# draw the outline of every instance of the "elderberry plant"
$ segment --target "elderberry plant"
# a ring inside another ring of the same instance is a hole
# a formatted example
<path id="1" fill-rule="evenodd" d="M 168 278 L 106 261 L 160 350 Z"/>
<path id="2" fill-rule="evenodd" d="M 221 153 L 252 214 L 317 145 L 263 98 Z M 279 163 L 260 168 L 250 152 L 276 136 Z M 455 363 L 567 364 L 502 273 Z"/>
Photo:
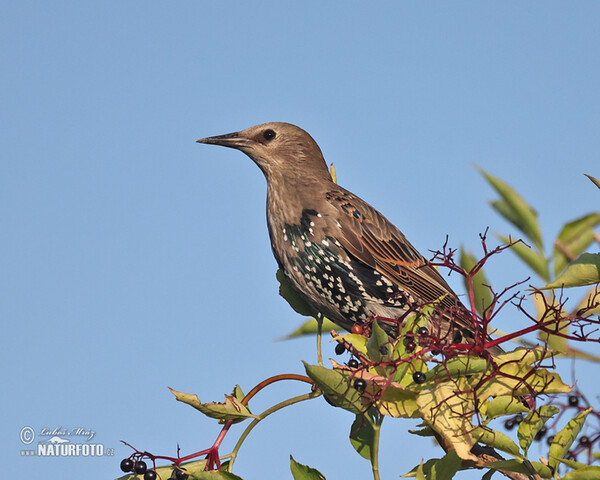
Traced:
<path id="1" fill-rule="evenodd" d="M 441 311 L 441 302 L 413 306 L 399 319 L 372 318 L 341 335 L 327 319 L 317 318 L 299 328 L 292 336 L 317 331 L 318 364 L 304 364 L 306 375 L 284 374 L 266 379 L 245 394 L 238 385 L 222 403 L 204 403 L 195 395 L 172 391 L 176 398 L 224 425 L 211 447 L 185 456 L 168 457 L 133 448 L 131 456 L 121 461 L 122 479 L 240 479 L 231 472 L 241 446 L 258 423 L 282 408 L 321 396 L 331 405 L 346 410 L 355 417 L 350 429 L 350 442 L 359 455 L 371 462 L 374 480 L 379 480 L 379 437 L 384 419 L 412 418 L 421 420 L 421 427 L 412 434 L 433 437 L 444 452 L 442 458 L 423 461 L 406 474 L 421 480 L 451 479 L 462 470 L 481 469 L 488 480 L 495 471 L 515 480 L 600 478 L 600 466 L 594 464 L 600 457 L 600 413 L 577 386 L 576 391 L 555 372 L 555 359 L 563 355 L 600 362 L 600 358 L 573 347 L 578 342 L 600 343 L 600 289 L 600 254 L 583 251 L 600 238 L 592 229 L 600 223 L 600 213 L 589 214 L 565 225 L 555 242 L 553 254 L 544 256 L 542 239 L 535 212 L 510 186 L 489 174 L 481 172 L 502 198 L 491 205 L 517 228 L 533 247 L 507 236 L 497 236 L 504 244 L 490 249 L 485 234 L 481 235 L 482 258 L 478 260 L 469 252 L 462 252 L 459 265 L 454 259 L 455 251 L 445 246 L 433 256 L 432 263 L 464 277 L 475 339 L 447 338 L 449 334 L 436 326 L 459 311 Z M 483 266 L 509 248 L 516 253 L 545 284 L 524 293 L 518 291 L 523 281 L 496 292 L 485 278 Z M 254 395 L 278 381 L 305 381 L 308 392 L 277 404 L 258 414 L 252 412 L 249 404 Z M 524 321 L 522 329 L 502 334 L 490 326 L 500 311 L 510 309 Z M 325 367 L 321 354 L 322 328 L 329 329 L 337 356 L 349 351 L 351 358 L 344 364 L 331 359 L 331 367 Z M 310 312 L 280 274 L 280 293 L 298 313 Z M 291 460 L 292 476 L 297 480 L 324 480 L 317 470 Z M 235 424 L 247 423 L 231 453 L 219 452 L 223 439 Z M 593 285 L 581 302 L 570 307 L 563 289 L 582 285 Z M 378 320 L 397 322 L 399 335 L 392 339 L 380 325 Z M 543 455 L 534 461 L 531 446 L 545 438 Z M 500 345 L 505 353 L 496 353 Z M 600 182 L 590 178 L 600 189 Z M 168 463 L 157 467 L 156 461 Z M 535 341 L 522 338 L 534 336 Z M 513 438 L 502 431 L 512 432 Z"/>

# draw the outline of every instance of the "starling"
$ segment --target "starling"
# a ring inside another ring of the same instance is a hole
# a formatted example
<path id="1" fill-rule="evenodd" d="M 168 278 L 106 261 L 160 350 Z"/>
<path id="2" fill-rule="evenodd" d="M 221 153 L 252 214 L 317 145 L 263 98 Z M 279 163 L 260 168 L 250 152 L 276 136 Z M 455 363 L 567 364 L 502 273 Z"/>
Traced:
<path id="1" fill-rule="evenodd" d="M 200 139 L 198 143 L 219 145 L 240 150 L 251 158 L 262 171 L 267 181 L 267 223 L 273 254 L 290 284 L 314 310 L 346 329 L 376 317 L 391 336 L 398 336 L 398 319 L 405 313 L 409 305 L 423 305 L 437 300 L 444 311 L 436 325 L 429 327 L 441 337 L 451 338 L 453 343 L 473 341 L 475 327 L 467 312 L 440 273 L 410 244 L 401 231 L 370 205 L 333 181 L 319 146 L 307 132 L 293 124 L 273 122 L 255 126 L 238 132 Z"/>

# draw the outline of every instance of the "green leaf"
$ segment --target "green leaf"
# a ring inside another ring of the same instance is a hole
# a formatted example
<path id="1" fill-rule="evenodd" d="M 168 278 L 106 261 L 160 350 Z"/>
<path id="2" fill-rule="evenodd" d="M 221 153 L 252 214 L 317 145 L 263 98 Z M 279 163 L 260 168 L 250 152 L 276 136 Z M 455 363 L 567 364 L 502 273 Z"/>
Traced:
<path id="1" fill-rule="evenodd" d="M 370 461 L 375 437 L 375 431 L 368 415 L 357 415 L 352 425 L 349 438 L 352 445 L 357 452 L 364 458 Z"/>
<path id="2" fill-rule="evenodd" d="M 502 471 L 502 470 L 520 473 L 527 475 L 531 475 L 530 470 L 523 460 L 517 459 L 510 460 L 501 460 L 484 464 L 486 468 L 491 468 Z M 552 471 L 545 465 L 539 462 L 528 462 L 538 474 L 543 478 L 552 478 Z"/>
<path id="3" fill-rule="evenodd" d="M 589 253 L 582 253 L 574 262 L 569 263 L 561 275 L 556 279 L 541 289 L 566 288 L 595 284 L 600 282 L 600 253 L 591 254 Z"/>
<path id="4" fill-rule="evenodd" d="M 599 188 L 600 188 L 600 181 L 593 177 L 587 174 L 583 174 L 587 177 Z"/>
<path id="5" fill-rule="evenodd" d="M 383 392 L 376 406 L 380 414 L 398 418 L 417 418 L 419 410 L 416 400 L 419 393 L 400 386 L 390 385 Z"/>
<path id="6" fill-rule="evenodd" d="M 486 172 L 483 169 L 477 168 L 480 172 L 501 197 L 503 201 L 501 208 L 495 207 L 500 214 L 524 233 L 531 242 L 536 246 L 539 251 L 543 251 L 543 244 L 539 226 L 537 219 L 537 214 L 512 187 L 498 178 Z"/>
<path id="7" fill-rule="evenodd" d="M 316 335 L 318 331 L 318 326 L 317 321 L 314 317 L 306 321 L 292 332 L 279 340 L 286 340 L 302 336 L 311 335 Z M 340 330 L 340 327 L 331 321 L 324 317 L 323 322 L 322 331 L 327 332 L 331 330 Z"/>
<path id="8" fill-rule="evenodd" d="M 279 295 L 286 300 L 293 310 L 294 310 L 301 315 L 306 316 L 315 316 L 318 314 L 298 293 L 292 286 L 287 279 L 282 269 L 278 269 L 276 273 L 276 277 L 280 284 L 279 291 Z"/>
<path id="9" fill-rule="evenodd" d="M 590 466 L 584 469 L 571 471 L 564 475 L 560 480 L 600 480 L 600 467 L 596 466 Z"/>
<path id="10" fill-rule="evenodd" d="M 325 478 L 319 471 L 315 469 L 299 463 L 295 461 L 290 454 L 290 466 L 291 470 L 294 480 L 325 480 Z"/>
<path id="11" fill-rule="evenodd" d="M 432 465 L 428 480 L 451 480 L 457 471 L 459 471 L 462 463 L 461 459 L 454 450 L 450 450 L 445 456 L 437 461 Z"/>
<path id="12" fill-rule="evenodd" d="M 485 427 L 478 427 L 473 432 L 473 437 L 474 441 L 479 442 L 492 447 L 492 448 L 497 449 L 510 454 L 516 457 L 521 457 L 519 448 L 513 440 L 502 432 L 495 431 Z"/>
<path id="13" fill-rule="evenodd" d="M 566 224 L 555 241 L 554 254 L 554 272 L 555 276 L 561 273 L 562 271 L 569 262 L 571 258 L 575 258 L 585 250 L 594 240 L 594 232 L 593 228 L 600 223 L 600 213 L 594 212 Z M 570 258 L 565 255 L 564 250 L 570 253 Z"/>
<path id="14" fill-rule="evenodd" d="M 564 383 L 558 374 L 536 365 L 543 359 L 550 357 L 550 353 L 539 347 L 534 349 L 528 349 L 518 348 L 511 352 L 496 356 L 497 371 L 495 375 L 487 380 L 477 391 L 478 399 L 484 400 L 490 397 L 509 395 L 516 397 L 531 394 L 530 389 L 539 394 L 564 393 L 569 392 L 573 389 Z"/>
<path id="15" fill-rule="evenodd" d="M 420 465 L 418 466 L 415 477 L 415 480 L 425 480 L 425 478 L 423 468 L 423 460 L 422 460 Z"/>
<path id="16" fill-rule="evenodd" d="M 435 367 L 430 371 L 429 376 L 431 380 L 437 380 L 455 378 L 463 376 L 487 371 L 490 366 L 489 362 L 485 359 L 468 355 L 459 355 L 449 359 L 446 362 Z"/>
<path id="17" fill-rule="evenodd" d="M 351 344 L 358 352 L 364 355 L 367 355 L 367 339 L 365 336 L 356 334 L 344 334 L 335 338 L 342 339 L 347 342 Z"/>
<path id="18" fill-rule="evenodd" d="M 222 403 L 216 402 L 206 403 L 202 403 L 196 395 L 179 392 L 173 389 L 169 388 L 171 392 L 175 395 L 176 399 L 191 406 L 211 418 L 217 419 L 222 423 L 228 420 L 234 420 L 236 423 L 244 420 L 247 418 L 258 418 L 251 413 L 247 406 L 243 405 L 236 397 L 229 395 L 225 395 L 225 401 Z"/>
<path id="19" fill-rule="evenodd" d="M 522 243 L 516 243 L 511 246 L 511 250 L 523 261 L 539 275 L 544 281 L 549 282 L 549 277 L 548 262 L 542 253 L 538 253 Z M 498 238 L 507 245 L 511 243 L 511 238 L 499 234 L 495 234 L 497 238 Z"/>
<path id="20" fill-rule="evenodd" d="M 195 479 L 208 480 L 243 480 L 238 476 L 223 470 L 217 471 L 204 471 L 206 464 L 206 460 L 198 460 L 200 461 L 185 462 L 180 465 L 180 469 Z M 160 476 L 157 478 L 170 479 L 174 470 L 173 465 L 166 465 L 156 467 L 156 473 Z M 143 475 L 128 474 L 116 480 L 143 480 Z"/>
<path id="21" fill-rule="evenodd" d="M 367 347 L 367 354 L 370 360 L 377 362 L 389 359 L 391 356 L 391 349 L 389 336 L 380 326 L 378 321 L 372 322 L 371 335 L 366 345 Z M 387 354 L 382 353 L 383 350 L 387 351 Z"/>
<path id="22" fill-rule="evenodd" d="M 484 419 L 486 424 L 493 419 L 501 416 L 512 415 L 519 413 L 528 412 L 529 410 L 523 403 L 523 402 L 511 395 L 502 395 L 491 399 L 491 400 L 484 402 L 480 405 L 480 412 Z"/>
<path id="23" fill-rule="evenodd" d="M 420 464 L 414 467 L 410 471 L 400 477 L 414 477 L 419 478 L 417 475 L 419 471 L 425 476 L 429 475 L 432 467 L 440 459 L 431 459 L 423 463 L 422 459 Z"/>
<path id="24" fill-rule="evenodd" d="M 491 479 L 495 472 L 495 470 L 490 469 L 483 475 L 481 480 L 491 480 Z"/>
<path id="25" fill-rule="evenodd" d="M 236 384 L 233 390 L 231 395 L 236 399 L 241 402 L 244 398 L 245 396 L 240 386 Z"/>
<path id="26" fill-rule="evenodd" d="M 492 303 L 492 296 L 489 288 L 488 287 L 490 284 L 485 275 L 483 269 L 480 269 L 472 278 L 473 291 L 475 300 L 475 305 L 477 312 L 481 315 L 483 315 L 483 311 Z M 469 272 L 473 269 L 477 262 L 477 260 L 471 252 L 465 252 L 461 246 L 460 255 L 460 265 L 465 271 Z M 463 277 L 465 288 L 468 292 L 469 288 L 467 277 Z"/>
<path id="27" fill-rule="evenodd" d="M 556 469 L 560 460 L 564 458 L 582 428 L 587 416 L 592 410 L 592 408 L 590 408 L 581 412 L 577 416 L 570 420 L 560 432 L 556 433 L 549 450 L 549 466 Z"/>
<path id="28" fill-rule="evenodd" d="M 528 448 L 529 448 L 535 437 L 542 427 L 547 421 L 549 419 L 560 411 L 559 408 L 552 406 L 542 406 L 534 411 L 530 412 L 524 420 L 524 421 L 519 424 L 517 435 L 521 448 L 526 456 Z"/>
<path id="29" fill-rule="evenodd" d="M 363 413 L 366 407 L 363 404 L 360 393 L 350 385 L 350 377 L 348 373 L 329 369 L 316 365 L 310 365 L 304 362 L 305 369 L 307 374 L 317 385 L 321 389 L 323 393 L 333 404 L 351 412 L 357 414 Z"/>
<path id="30" fill-rule="evenodd" d="M 214 471 L 203 471 L 193 474 L 192 478 L 195 480 L 242 480 L 242 478 L 229 472 L 221 470 L 217 471 L 213 470 Z M 164 476 L 161 478 L 169 478 Z"/>
<path id="31" fill-rule="evenodd" d="M 560 463 L 564 464 L 573 469 L 577 470 L 581 470 L 590 468 L 590 465 L 582 463 L 572 460 L 564 459 L 560 459 Z M 600 469 L 600 467 L 596 466 L 595 467 L 591 467 L 591 468 Z"/>

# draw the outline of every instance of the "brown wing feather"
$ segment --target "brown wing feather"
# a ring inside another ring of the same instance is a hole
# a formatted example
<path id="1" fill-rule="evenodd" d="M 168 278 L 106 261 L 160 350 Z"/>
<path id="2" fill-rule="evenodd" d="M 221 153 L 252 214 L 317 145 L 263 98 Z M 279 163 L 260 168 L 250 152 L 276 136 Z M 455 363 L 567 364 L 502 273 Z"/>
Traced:
<path id="1" fill-rule="evenodd" d="M 400 231 L 375 209 L 356 196 L 341 188 L 327 193 L 327 198 L 339 213 L 338 219 L 341 233 L 338 239 L 344 248 L 357 259 L 375 269 L 397 284 L 418 301 L 426 303 L 441 299 L 441 304 L 450 309 L 456 309 L 457 305 L 461 305 L 456 295 L 435 267 L 429 264 L 425 258 L 412 246 Z M 466 311 L 464 315 L 453 316 L 453 321 L 469 332 L 473 332 L 473 326 Z"/>

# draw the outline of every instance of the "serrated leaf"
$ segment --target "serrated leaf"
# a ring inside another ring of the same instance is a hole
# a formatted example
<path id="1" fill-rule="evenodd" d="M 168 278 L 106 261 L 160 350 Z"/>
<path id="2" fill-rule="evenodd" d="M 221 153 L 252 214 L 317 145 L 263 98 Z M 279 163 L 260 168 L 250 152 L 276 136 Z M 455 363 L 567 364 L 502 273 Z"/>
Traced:
<path id="1" fill-rule="evenodd" d="M 365 408 L 359 392 L 350 386 L 350 377 L 348 373 L 337 370 L 332 370 L 316 365 L 310 365 L 303 361 L 308 376 L 312 379 L 323 392 L 323 393 L 333 404 L 356 414 L 360 414 L 364 412 Z"/>
<path id="2" fill-rule="evenodd" d="M 487 287 L 490 285 L 482 268 L 472 277 L 472 283 L 476 309 L 479 314 L 482 315 L 484 310 L 492 303 L 492 297 L 490 289 Z M 473 269 L 477 262 L 477 260 L 471 252 L 464 251 L 461 246 L 460 255 L 460 265 L 465 271 L 469 272 Z M 469 288 L 467 277 L 463 277 L 466 292 Z"/>
<path id="3" fill-rule="evenodd" d="M 600 187 L 600 181 L 593 177 L 587 174 L 583 174 L 591 180 L 599 189 Z"/>
<path id="4" fill-rule="evenodd" d="M 371 461 L 372 450 L 375 439 L 375 431 L 369 417 L 366 415 L 357 415 L 351 427 L 349 439 L 355 450 L 364 458 Z"/>
<path id="5" fill-rule="evenodd" d="M 521 473 L 527 475 L 531 475 L 530 469 L 525 465 L 523 460 L 517 459 L 510 460 L 501 460 L 484 464 L 486 468 L 492 468 L 500 471 L 504 470 L 512 472 Z M 552 471 L 545 465 L 539 462 L 528 462 L 538 474 L 543 478 L 552 478 Z"/>
<path id="6" fill-rule="evenodd" d="M 258 418 L 251 413 L 247 406 L 243 405 L 238 399 L 230 395 L 225 395 L 225 401 L 222 403 L 216 402 L 202 403 L 196 395 L 179 392 L 170 388 L 170 390 L 175 396 L 178 401 L 185 403 L 200 411 L 208 417 L 217 419 L 222 422 L 229 420 L 235 421 L 236 423 L 244 420 L 247 418 Z"/>
<path id="7" fill-rule="evenodd" d="M 233 390 L 231 395 L 236 399 L 241 402 L 244 398 L 245 396 L 240 386 L 236 384 Z"/>
<path id="8" fill-rule="evenodd" d="M 538 253 L 524 244 L 522 243 L 515 243 L 510 248 L 515 254 L 531 268 L 533 269 L 535 273 L 541 277 L 545 282 L 549 281 L 549 277 L 548 262 L 542 253 Z M 511 238 L 499 234 L 495 234 L 497 238 L 507 245 L 511 243 Z"/>
<path id="9" fill-rule="evenodd" d="M 485 427 L 477 427 L 472 433 L 475 442 L 479 442 L 492 447 L 493 448 L 510 454 L 516 457 L 521 457 L 519 448 L 513 440 L 502 432 L 495 431 Z"/>
<path id="10" fill-rule="evenodd" d="M 504 202 L 505 209 L 496 210 L 526 235 L 533 243 L 539 251 L 543 251 L 543 244 L 536 212 L 527 203 L 511 186 L 498 178 L 486 172 L 482 169 L 478 168 L 480 172 L 501 197 Z M 512 212 L 509 216 L 505 215 L 507 208 Z"/>
<path id="11" fill-rule="evenodd" d="M 600 223 L 600 213 L 594 212 L 566 224 L 563 228 L 555 241 L 554 256 L 554 271 L 555 275 L 560 274 L 571 258 L 575 258 L 585 250 L 594 239 L 594 232 L 593 228 Z M 569 254 L 570 259 L 564 252 L 565 249 Z"/>
<path id="12" fill-rule="evenodd" d="M 582 428 L 587 416 L 592 410 L 592 408 L 583 411 L 568 422 L 562 430 L 555 434 L 549 450 L 549 466 L 556 469 L 560 460 L 564 458 Z"/>
<path id="13" fill-rule="evenodd" d="M 325 480 L 325 478 L 319 471 L 315 469 L 299 463 L 295 461 L 293 457 L 290 454 L 290 466 L 291 470 L 294 480 Z"/>
<path id="14" fill-rule="evenodd" d="M 454 450 L 450 450 L 447 454 L 432 465 L 430 473 L 428 476 L 428 480 L 451 480 L 460 469 L 462 462 L 461 458 L 456 453 Z"/>
<path id="15" fill-rule="evenodd" d="M 276 277 L 280 284 L 279 291 L 279 295 L 286 300 L 288 304 L 292 307 L 292 309 L 301 315 L 306 316 L 315 316 L 318 314 L 298 293 L 292 286 L 286 277 L 282 269 L 278 269 L 276 273 Z"/>
<path id="16" fill-rule="evenodd" d="M 595 284 L 600 282 L 600 253 L 583 253 L 575 260 L 569 263 L 561 275 L 541 289 L 566 288 L 589 285 Z"/>
<path id="17" fill-rule="evenodd" d="M 318 331 L 318 324 L 316 318 L 311 318 L 303 323 L 296 329 L 286 336 L 279 340 L 287 340 L 303 336 L 310 335 L 316 335 Z M 333 330 L 339 331 L 340 327 L 331 321 L 326 318 L 323 318 L 322 332 L 327 332 Z"/>
<path id="18" fill-rule="evenodd" d="M 542 427 L 547 421 L 549 419 L 560 411 L 559 408 L 552 406 L 543 406 L 529 413 L 525 419 L 519 425 L 517 435 L 521 448 L 526 455 L 531 444 Z"/>

